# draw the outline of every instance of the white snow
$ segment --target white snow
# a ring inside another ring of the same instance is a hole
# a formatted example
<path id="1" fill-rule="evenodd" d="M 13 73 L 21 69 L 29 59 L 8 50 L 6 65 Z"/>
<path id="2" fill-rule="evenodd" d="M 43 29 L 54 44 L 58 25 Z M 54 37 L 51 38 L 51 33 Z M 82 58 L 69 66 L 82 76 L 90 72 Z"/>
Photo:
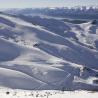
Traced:
<path id="1" fill-rule="evenodd" d="M 60 91 L 56 91 L 52 90 L 52 91 L 47 90 L 41 91 L 33 91 L 19 90 L 4 89 L 0 89 L 0 98 L 22 98 L 20 97 L 25 98 L 85 98 L 83 97 L 91 98 L 95 98 L 95 95 L 97 98 L 98 94 L 97 92 L 93 92 L 81 91 L 66 91 L 64 92 Z M 9 92 L 8 94 L 6 93 Z"/>
<path id="2" fill-rule="evenodd" d="M 16 15 L 16 17 L 15 17 L 11 15 L 5 14 L 0 13 L 0 86 L 15 89 L 36 90 L 62 90 L 63 86 L 65 90 L 76 90 L 80 89 L 85 90 L 98 90 L 98 83 L 93 82 L 98 80 L 98 29 L 98 25 L 93 25 L 90 20 L 90 22 L 79 24 L 74 24 L 62 21 L 61 19 L 58 19 L 54 17 L 48 18 L 49 17 L 32 16 L 32 20 L 29 20 L 27 15 L 25 18 Z M 66 96 L 66 93 L 63 95 Z M 77 93 L 76 96 L 78 96 Z M 84 94 L 85 96 L 85 91 Z"/>

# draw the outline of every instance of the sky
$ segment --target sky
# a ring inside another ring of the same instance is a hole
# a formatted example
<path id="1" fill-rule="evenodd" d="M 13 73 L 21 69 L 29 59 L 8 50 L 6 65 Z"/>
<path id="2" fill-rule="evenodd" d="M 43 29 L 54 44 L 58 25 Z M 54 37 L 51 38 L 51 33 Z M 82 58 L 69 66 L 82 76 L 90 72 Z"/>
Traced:
<path id="1" fill-rule="evenodd" d="M 41 7 L 39 8 L 44 7 L 67 7 L 80 6 L 84 6 L 97 5 L 98 4 L 98 0 L 0 0 L 0 8 L 34 8 Z"/>

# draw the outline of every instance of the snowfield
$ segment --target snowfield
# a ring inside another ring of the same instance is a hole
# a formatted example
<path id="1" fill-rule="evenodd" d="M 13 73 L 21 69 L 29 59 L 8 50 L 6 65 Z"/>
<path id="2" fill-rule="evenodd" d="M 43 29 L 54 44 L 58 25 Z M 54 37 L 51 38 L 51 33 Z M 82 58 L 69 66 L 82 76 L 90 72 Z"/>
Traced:
<path id="1" fill-rule="evenodd" d="M 34 90 L 81 90 L 95 91 L 98 90 L 98 24 L 97 22 L 92 20 L 88 20 L 87 22 L 79 24 L 72 23 L 64 20 L 64 18 L 50 17 L 42 15 L 36 15 L 32 16 L 19 14 L 15 14 L 15 15 L 4 13 L 0 13 L 0 87 L 12 88 L 13 89 Z M 66 96 L 67 92 L 61 95 L 59 93 L 58 96 Z M 84 91 L 83 96 L 90 96 L 91 98 L 91 94 L 87 95 Z M 52 96 L 48 98 L 52 98 L 54 96 Z M 76 92 L 76 96 L 78 96 Z M 67 98 L 69 98 L 68 95 Z M 74 98 L 75 94 L 73 97 Z M 62 98 L 64 97 L 59 97 Z"/>
<path id="2" fill-rule="evenodd" d="M 53 91 L 48 90 L 40 91 L 35 91 L 31 90 L 33 91 L 19 90 L 15 90 L 2 88 L 0 91 L 0 98 L 22 98 L 20 97 L 25 98 L 86 98 L 84 97 L 91 98 L 95 98 L 95 96 L 98 96 L 98 93 L 97 92 L 93 92 L 81 91 L 72 91 L 68 92 L 70 91 L 64 91 L 66 92 L 51 90 Z"/>

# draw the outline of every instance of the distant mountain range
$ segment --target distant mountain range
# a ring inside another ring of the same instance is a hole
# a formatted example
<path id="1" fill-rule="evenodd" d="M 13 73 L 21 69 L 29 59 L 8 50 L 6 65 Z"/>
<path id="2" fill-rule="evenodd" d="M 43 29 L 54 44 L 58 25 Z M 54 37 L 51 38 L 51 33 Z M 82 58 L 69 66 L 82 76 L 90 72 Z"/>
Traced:
<path id="1" fill-rule="evenodd" d="M 33 8 L 19 9 L 6 9 L 2 11 L 7 13 L 14 14 L 20 14 L 24 15 L 22 14 L 27 15 L 44 15 L 57 17 L 61 17 L 66 18 L 64 17 L 69 18 L 75 18 L 73 19 L 77 18 L 76 19 L 78 18 L 83 19 L 81 18 L 86 19 L 98 19 L 98 8 L 96 5 L 95 7 L 93 6 L 88 7 L 84 6 L 80 7 L 76 7 L 70 8 L 65 7 L 59 8 L 39 8 L 31 9 Z"/>

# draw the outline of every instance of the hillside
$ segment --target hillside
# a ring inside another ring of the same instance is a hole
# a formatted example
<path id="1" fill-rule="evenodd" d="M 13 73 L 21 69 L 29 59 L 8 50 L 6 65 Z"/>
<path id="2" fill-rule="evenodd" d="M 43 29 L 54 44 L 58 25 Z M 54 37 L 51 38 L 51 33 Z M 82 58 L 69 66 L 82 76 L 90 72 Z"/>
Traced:
<path id="1" fill-rule="evenodd" d="M 98 90 L 98 24 L 92 20 L 88 20 L 84 22 L 78 24 L 74 22 L 70 22 L 75 20 L 67 20 L 66 22 L 66 18 L 60 18 L 41 15 L 36 15 L 32 16 L 21 14 L 11 15 L 13 14 L 0 13 L 0 86 L 16 89 L 37 90 L 75 90 L 79 89 L 86 90 Z"/>

